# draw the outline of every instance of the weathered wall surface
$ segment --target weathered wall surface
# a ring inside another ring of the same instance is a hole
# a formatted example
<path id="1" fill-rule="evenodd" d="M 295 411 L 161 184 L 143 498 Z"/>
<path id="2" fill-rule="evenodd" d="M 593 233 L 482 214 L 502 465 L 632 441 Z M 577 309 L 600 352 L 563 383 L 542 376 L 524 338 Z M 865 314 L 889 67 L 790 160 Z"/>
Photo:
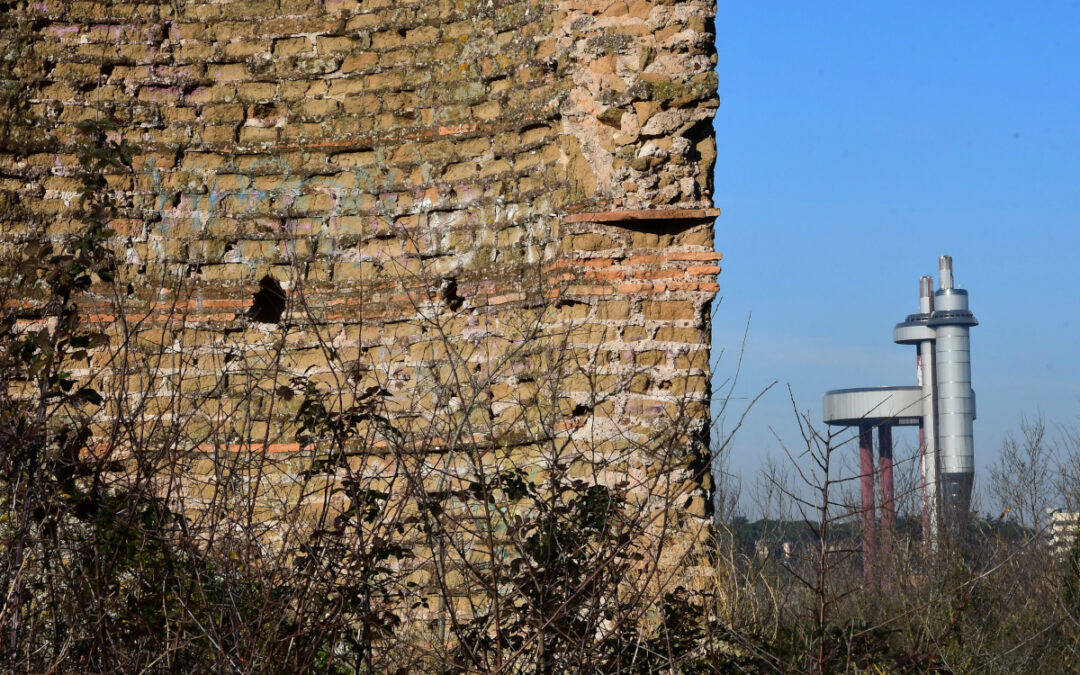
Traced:
<path id="1" fill-rule="evenodd" d="M 100 294 L 87 316 L 132 339 L 125 363 L 88 363 L 85 372 L 129 390 L 145 414 L 168 422 L 185 445 L 200 449 L 253 449 L 285 456 L 301 448 L 294 425 L 297 401 L 279 394 L 304 379 L 341 394 L 342 407 L 373 384 L 387 388 L 401 428 L 426 439 L 433 454 L 468 441 L 502 447 L 534 445 L 546 410 L 561 416 L 545 433 L 608 448 L 641 442 L 685 419 L 681 440 L 693 446 L 708 420 L 710 308 L 717 288 L 710 189 L 715 150 L 711 122 L 717 102 L 711 0 L 422 0 L 175 0 L 168 2 L 8 0 L 4 4 L 0 142 L 0 230 L 4 255 L 16 254 L 27 240 L 64 237 L 86 219 L 75 178 L 81 143 L 121 140 L 136 149 L 130 170 L 110 172 L 112 243 L 120 261 L 121 297 Z M 703 494 L 691 489 L 685 513 L 704 516 Z M 676 479 L 692 481 L 697 444 Z M 647 472 L 648 458 L 637 457 L 619 470 Z M 251 310 L 261 282 L 270 306 Z M 275 312 L 276 286 L 286 293 L 284 313 Z"/>

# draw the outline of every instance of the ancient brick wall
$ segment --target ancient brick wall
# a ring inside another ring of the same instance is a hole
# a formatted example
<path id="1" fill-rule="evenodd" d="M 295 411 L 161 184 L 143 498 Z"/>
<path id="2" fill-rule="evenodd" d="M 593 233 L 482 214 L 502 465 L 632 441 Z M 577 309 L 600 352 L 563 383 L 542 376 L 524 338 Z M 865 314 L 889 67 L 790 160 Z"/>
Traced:
<path id="1" fill-rule="evenodd" d="M 173 1 L 5 0 L 0 135 L 0 230 L 4 256 L 16 255 L 28 240 L 61 240 L 89 218 L 79 198 L 78 161 L 88 145 L 123 142 L 135 149 L 129 170 L 108 170 L 111 244 L 120 262 L 118 296 L 102 285 L 86 309 L 88 319 L 107 328 L 127 349 L 121 362 L 98 355 L 77 375 L 96 378 L 115 396 L 102 407 L 97 429 L 103 436 L 126 404 L 195 451 L 253 451 L 280 457 L 282 499 L 290 499 L 288 459 L 306 440 L 297 437 L 296 416 L 303 382 L 334 394 L 343 409 L 381 386 L 395 425 L 433 455 L 470 443 L 524 452 L 544 438 L 563 437 L 608 455 L 681 425 L 674 439 L 688 448 L 674 479 L 699 483 L 709 392 L 710 311 L 720 256 L 713 251 L 711 179 L 715 150 L 711 123 L 717 105 L 712 0 L 177 0 Z M 686 491 L 685 514 L 701 518 L 707 503 L 700 485 Z M 648 471 L 648 457 L 624 457 L 619 471 Z"/>

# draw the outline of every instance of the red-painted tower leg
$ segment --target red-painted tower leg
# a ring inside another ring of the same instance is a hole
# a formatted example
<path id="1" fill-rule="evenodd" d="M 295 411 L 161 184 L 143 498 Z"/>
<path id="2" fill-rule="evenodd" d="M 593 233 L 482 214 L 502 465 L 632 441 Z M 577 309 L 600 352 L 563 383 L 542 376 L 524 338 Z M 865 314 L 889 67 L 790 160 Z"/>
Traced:
<path id="1" fill-rule="evenodd" d="M 862 425 L 859 429 L 860 487 L 862 507 L 861 519 L 862 525 L 862 542 L 864 575 L 868 583 L 873 583 L 874 573 L 875 539 L 874 526 L 876 521 L 874 487 L 873 440 L 872 426 Z"/>
<path id="2" fill-rule="evenodd" d="M 880 484 L 882 497 L 881 502 L 881 547 L 884 561 L 891 557 L 891 547 L 895 529 L 895 506 L 893 472 L 893 450 L 892 427 L 885 423 L 878 428 L 878 447 Z"/>

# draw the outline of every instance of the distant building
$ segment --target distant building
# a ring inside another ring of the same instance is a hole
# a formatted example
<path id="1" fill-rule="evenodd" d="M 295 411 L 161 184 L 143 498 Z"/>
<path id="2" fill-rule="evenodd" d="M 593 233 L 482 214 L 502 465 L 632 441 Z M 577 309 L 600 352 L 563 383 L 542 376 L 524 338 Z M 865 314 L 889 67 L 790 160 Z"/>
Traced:
<path id="1" fill-rule="evenodd" d="M 1049 515 L 1049 529 L 1050 543 L 1053 550 L 1060 555 L 1067 555 L 1073 546 L 1080 531 L 1080 512 L 1059 510 L 1050 510 Z"/>

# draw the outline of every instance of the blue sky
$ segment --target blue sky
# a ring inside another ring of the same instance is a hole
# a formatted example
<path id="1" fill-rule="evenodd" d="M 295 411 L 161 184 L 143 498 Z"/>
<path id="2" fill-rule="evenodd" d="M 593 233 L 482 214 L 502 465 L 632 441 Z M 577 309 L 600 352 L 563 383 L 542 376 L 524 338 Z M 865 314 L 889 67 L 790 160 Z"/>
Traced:
<path id="1" fill-rule="evenodd" d="M 953 255 L 957 285 L 969 289 L 972 309 L 981 324 L 972 331 L 973 384 L 979 399 L 976 425 L 977 479 L 996 458 L 1005 433 L 1018 430 L 1021 416 L 1043 414 L 1049 423 L 1080 427 L 1080 170 L 1080 2 L 721 2 L 716 22 L 721 105 L 716 118 L 718 157 L 714 199 L 724 214 L 717 221 L 717 249 L 724 253 L 721 297 L 715 320 L 714 346 L 728 349 L 717 370 L 718 379 L 732 374 L 746 318 L 752 317 L 737 396 L 750 397 L 774 379 L 781 383 L 752 410 L 731 451 L 731 470 L 752 480 L 764 455 L 781 456 L 778 438 L 793 445 L 797 434 L 785 385 L 791 384 L 798 406 L 820 420 L 821 394 L 831 388 L 915 383 L 914 348 L 892 344 L 892 326 L 917 308 L 918 276 L 936 273 L 938 255 Z M 897 441 L 914 444 L 913 434 Z"/>

